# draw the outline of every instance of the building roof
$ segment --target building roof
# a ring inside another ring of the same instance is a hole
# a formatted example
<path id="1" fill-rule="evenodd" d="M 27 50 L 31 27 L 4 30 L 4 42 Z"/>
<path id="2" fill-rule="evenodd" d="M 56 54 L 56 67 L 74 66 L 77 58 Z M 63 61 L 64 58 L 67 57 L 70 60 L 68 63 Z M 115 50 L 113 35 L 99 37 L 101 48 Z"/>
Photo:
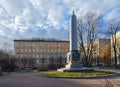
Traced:
<path id="1" fill-rule="evenodd" d="M 70 42 L 66 40 L 61 40 L 51 39 L 16 39 L 13 41 L 19 41 L 32 42 Z"/>

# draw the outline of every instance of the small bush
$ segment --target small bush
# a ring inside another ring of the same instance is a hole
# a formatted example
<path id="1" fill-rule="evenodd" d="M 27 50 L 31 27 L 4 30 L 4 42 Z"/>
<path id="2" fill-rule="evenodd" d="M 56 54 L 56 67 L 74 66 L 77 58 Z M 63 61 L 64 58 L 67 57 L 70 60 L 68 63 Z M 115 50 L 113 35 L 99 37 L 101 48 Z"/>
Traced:
<path id="1" fill-rule="evenodd" d="M 44 66 L 40 66 L 40 68 L 39 66 L 37 70 L 40 71 L 48 71 L 48 67 Z"/>
<path id="2" fill-rule="evenodd" d="M 120 64 L 114 67 L 117 69 L 120 69 Z"/>
<path id="3" fill-rule="evenodd" d="M 0 70 L 0 75 L 1 77 L 2 73 Z"/>

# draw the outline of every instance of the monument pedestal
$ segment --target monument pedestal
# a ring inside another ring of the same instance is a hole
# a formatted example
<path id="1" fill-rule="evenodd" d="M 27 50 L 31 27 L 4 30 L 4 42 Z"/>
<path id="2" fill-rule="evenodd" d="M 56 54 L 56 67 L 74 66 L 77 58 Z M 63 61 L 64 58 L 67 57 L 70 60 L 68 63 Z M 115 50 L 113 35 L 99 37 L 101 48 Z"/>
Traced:
<path id="1" fill-rule="evenodd" d="M 63 68 L 58 69 L 57 71 L 64 71 L 62 72 L 67 71 L 81 71 L 82 65 L 80 62 L 81 62 L 80 59 L 80 53 L 77 51 L 72 51 L 68 53 L 67 54 L 67 62 L 68 64 Z"/>

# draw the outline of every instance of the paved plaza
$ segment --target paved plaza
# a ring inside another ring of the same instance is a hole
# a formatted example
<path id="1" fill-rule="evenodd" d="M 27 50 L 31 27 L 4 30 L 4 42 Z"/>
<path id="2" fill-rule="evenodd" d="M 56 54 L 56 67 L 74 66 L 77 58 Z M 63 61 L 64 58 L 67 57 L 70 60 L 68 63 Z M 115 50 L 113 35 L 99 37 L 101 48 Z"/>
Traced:
<path id="1" fill-rule="evenodd" d="M 0 79 L 0 87 L 101 87 L 104 81 L 103 80 L 105 79 L 64 79 L 50 78 L 46 78 L 40 77 L 38 76 L 39 72 L 35 72 L 31 73 L 12 73 L 6 76 L 1 76 Z M 114 78 L 112 76 L 112 80 L 113 79 L 119 79 L 119 75 L 118 77 L 114 77 Z"/>

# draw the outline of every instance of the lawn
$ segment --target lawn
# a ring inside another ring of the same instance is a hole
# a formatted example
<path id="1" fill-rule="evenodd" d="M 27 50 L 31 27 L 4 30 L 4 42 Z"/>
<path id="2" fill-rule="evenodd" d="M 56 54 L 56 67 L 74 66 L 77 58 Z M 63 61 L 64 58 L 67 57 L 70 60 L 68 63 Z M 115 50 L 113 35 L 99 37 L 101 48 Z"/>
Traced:
<path id="1" fill-rule="evenodd" d="M 93 76 L 97 76 L 110 75 L 115 73 L 111 72 L 101 71 L 96 71 L 90 70 L 92 71 L 87 71 L 73 72 L 64 72 L 54 71 L 42 72 L 41 74 L 46 76 L 50 76 L 61 77 L 80 77 Z"/>

